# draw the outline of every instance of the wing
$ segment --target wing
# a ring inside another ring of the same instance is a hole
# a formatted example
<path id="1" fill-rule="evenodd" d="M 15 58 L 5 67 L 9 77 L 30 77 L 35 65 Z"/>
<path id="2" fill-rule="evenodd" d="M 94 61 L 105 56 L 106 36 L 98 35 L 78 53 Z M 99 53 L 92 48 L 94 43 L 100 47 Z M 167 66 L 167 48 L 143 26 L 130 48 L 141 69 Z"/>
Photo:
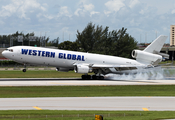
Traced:
<path id="1" fill-rule="evenodd" d="M 96 64 L 92 65 L 93 70 L 94 69 L 99 69 L 97 68 L 105 69 L 103 68 L 107 69 L 110 68 L 108 69 L 113 68 L 117 71 L 131 70 L 135 70 L 139 68 L 145 68 L 149 66 L 143 65 L 111 65 L 103 64 L 105 65 L 101 64 Z"/>
<path id="2" fill-rule="evenodd" d="M 140 68 L 142 69 L 143 68 L 147 68 L 149 67 L 143 64 L 137 65 L 119 65 L 103 64 L 90 64 L 78 63 L 80 64 L 76 63 L 73 65 L 76 66 L 75 68 L 80 71 L 80 69 L 85 70 L 83 69 L 87 68 L 87 71 L 92 70 L 92 71 L 101 70 L 102 74 L 114 73 L 119 74 L 124 73 L 128 73 L 132 71 L 132 72 Z"/>
<path id="3" fill-rule="evenodd" d="M 124 68 L 137 67 L 135 68 L 140 67 L 148 67 L 145 65 L 115 65 L 101 64 L 94 64 L 90 67 L 95 68 Z"/>

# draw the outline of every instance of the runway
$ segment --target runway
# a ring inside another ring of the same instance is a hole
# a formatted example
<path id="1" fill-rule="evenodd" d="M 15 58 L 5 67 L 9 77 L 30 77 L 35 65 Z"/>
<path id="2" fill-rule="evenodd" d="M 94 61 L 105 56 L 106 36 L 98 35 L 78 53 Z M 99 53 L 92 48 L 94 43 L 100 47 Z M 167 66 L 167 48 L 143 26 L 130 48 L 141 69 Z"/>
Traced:
<path id="1" fill-rule="evenodd" d="M 103 86 L 108 85 L 175 85 L 175 78 L 168 78 L 165 80 L 82 80 L 78 78 L 21 78 L 23 79 L 17 78 L 13 79 L 7 78 L 1 78 L 0 81 L 0 86 L 84 86 L 99 85 Z"/>
<path id="2" fill-rule="evenodd" d="M 117 110 L 115 111 L 128 110 L 147 111 L 173 111 L 175 110 L 175 106 L 174 101 L 175 101 L 175 97 L 60 97 L 61 98 L 57 97 L 53 98 L 0 98 L 0 110 Z"/>
<path id="3" fill-rule="evenodd" d="M 175 101 L 175 97 L 56 97 L 52 98 L 50 97 L 48 98 L 0 98 L 0 110 L 55 110 L 117 110 L 128 110 L 149 111 L 173 111 L 175 110 L 175 106 L 174 101 Z M 86 80 L 86 81 L 76 78 L 42 78 L 32 78 L 28 79 L 24 78 L 20 79 L 17 78 L 13 79 L 2 79 L 4 78 L 0 79 L 0 86 L 82 86 L 97 85 L 101 86 L 112 85 L 175 85 L 175 81 L 174 78 L 167 78 L 170 80 Z"/>

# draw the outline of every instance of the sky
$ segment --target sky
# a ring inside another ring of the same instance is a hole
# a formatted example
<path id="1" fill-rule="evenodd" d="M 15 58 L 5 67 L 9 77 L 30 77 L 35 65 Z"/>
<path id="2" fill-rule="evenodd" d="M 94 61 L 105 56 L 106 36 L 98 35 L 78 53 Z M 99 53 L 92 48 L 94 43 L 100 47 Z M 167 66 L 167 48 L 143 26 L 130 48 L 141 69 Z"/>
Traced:
<path id="1" fill-rule="evenodd" d="M 0 35 L 6 35 L 14 33 L 17 31 L 22 32 L 25 34 L 29 33 L 34 32 L 36 36 L 45 36 L 50 38 L 50 40 L 56 39 L 59 36 L 60 42 L 67 41 L 65 40 L 75 41 L 76 39 L 77 30 L 81 32 L 85 28 L 89 22 L 91 22 L 96 25 L 102 25 L 104 29 L 107 25 L 109 27 L 109 31 L 122 29 L 122 27 L 127 28 L 127 32 L 139 43 L 151 42 L 160 35 L 167 35 L 168 37 L 166 43 L 169 43 L 170 25 L 175 25 L 175 0 L 0 0 Z"/>

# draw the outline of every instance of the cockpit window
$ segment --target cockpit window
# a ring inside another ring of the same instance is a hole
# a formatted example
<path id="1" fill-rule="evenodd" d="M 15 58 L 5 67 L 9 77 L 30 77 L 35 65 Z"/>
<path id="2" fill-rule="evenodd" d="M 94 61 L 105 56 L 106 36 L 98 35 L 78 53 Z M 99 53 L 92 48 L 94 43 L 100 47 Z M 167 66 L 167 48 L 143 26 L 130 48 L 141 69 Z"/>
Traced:
<path id="1" fill-rule="evenodd" d="M 6 49 L 6 51 L 14 52 L 13 51 L 13 49 Z"/>

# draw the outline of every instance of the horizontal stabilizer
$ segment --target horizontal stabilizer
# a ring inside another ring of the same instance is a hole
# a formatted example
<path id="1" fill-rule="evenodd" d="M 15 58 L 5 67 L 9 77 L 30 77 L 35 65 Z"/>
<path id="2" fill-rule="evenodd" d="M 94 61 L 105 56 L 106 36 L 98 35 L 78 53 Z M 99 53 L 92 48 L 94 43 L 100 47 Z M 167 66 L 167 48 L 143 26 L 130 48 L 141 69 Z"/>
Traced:
<path id="1" fill-rule="evenodd" d="M 163 58 L 168 59 L 169 59 L 169 55 L 164 53 L 157 53 L 157 54 L 162 56 Z"/>

